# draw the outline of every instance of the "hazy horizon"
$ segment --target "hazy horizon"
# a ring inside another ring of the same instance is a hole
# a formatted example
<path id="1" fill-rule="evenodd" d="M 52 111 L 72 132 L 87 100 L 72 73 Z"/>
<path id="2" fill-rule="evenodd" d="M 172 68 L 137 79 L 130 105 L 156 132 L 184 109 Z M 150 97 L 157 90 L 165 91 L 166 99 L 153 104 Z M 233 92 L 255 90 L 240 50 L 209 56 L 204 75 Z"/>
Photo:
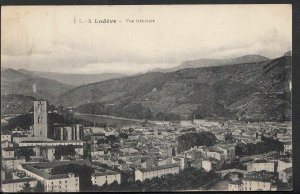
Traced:
<path id="1" fill-rule="evenodd" d="M 2 7 L 1 20 L 3 27 L 1 31 L 2 40 L 1 53 L 1 67 L 34 71 L 76 74 L 92 74 L 117 73 L 129 75 L 148 72 L 156 68 L 164 69 L 179 66 L 181 62 L 205 58 L 218 59 L 233 58 L 248 55 L 260 55 L 273 59 L 281 56 L 287 51 L 291 51 L 292 28 L 291 17 L 292 10 L 290 5 L 277 4 L 259 5 L 168 5 L 134 6 L 32 6 L 28 7 L 16 6 L 8 6 Z M 74 18 L 80 18 L 115 19 L 123 22 L 115 24 L 74 24 Z M 126 19 L 153 19 L 156 23 L 126 23 Z"/>

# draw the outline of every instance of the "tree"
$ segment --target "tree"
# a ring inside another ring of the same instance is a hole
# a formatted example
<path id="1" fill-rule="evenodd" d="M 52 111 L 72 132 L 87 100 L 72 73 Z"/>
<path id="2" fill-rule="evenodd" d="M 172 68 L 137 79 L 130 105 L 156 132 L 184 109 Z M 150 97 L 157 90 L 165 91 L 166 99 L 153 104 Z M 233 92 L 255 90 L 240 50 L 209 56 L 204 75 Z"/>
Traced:
<path id="1" fill-rule="evenodd" d="M 56 146 L 55 149 L 55 154 L 54 152 L 55 159 L 59 160 L 60 158 L 61 160 L 61 156 L 75 156 L 75 149 L 74 145 L 68 145 L 64 146 L 60 145 L 58 146 Z"/>
<path id="2" fill-rule="evenodd" d="M 16 156 L 21 156 L 25 157 L 26 160 L 29 160 L 30 158 L 30 156 L 34 156 L 35 154 L 35 153 L 32 148 L 20 147 L 20 148 L 16 150 Z"/>
<path id="3" fill-rule="evenodd" d="M 128 134 L 123 132 L 122 131 L 119 135 L 120 138 L 123 139 L 127 139 L 128 138 Z"/>
<path id="4" fill-rule="evenodd" d="M 26 184 L 25 182 L 22 188 L 21 192 L 31 192 L 33 189 L 27 180 Z"/>
<path id="5" fill-rule="evenodd" d="M 36 192 L 44 192 L 44 186 L 41 181 L 38 181 L 36 186 L 34 187 L 33 191 Z"/>
<path id="6" fill-rule="evenodd" d="M 186 133 L 182 135 L 177 138 L 178 144 L 178 151 L 181 152 L 190 149 L 191 147 L 198 146 L 211 146 L 215 144 L 217 140 L 217 139 L 213 133 L 205 131 L 201 132 L 194 132 Z"/>
<path id="7" fill-rule="evenodd" d="M 234 139 L 231 132 L 228 132 L 224 134 L 224 138 L 226 142 L 233 142 Z"/>

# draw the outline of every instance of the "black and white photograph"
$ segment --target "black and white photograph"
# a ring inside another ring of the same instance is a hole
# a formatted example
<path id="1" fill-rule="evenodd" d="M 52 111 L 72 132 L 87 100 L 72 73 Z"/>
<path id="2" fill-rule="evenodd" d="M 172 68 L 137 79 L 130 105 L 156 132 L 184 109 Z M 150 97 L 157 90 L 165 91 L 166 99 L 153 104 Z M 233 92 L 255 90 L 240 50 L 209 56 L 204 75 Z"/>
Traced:
<path id="1" fill-rule="evenodd" d="M 9 193 L 36 192 L 168 192 L 206 191 L 293 191 L 292 138 L 292 4 L 193 4 L 175 5 L 127 5 L 1 6 L 1 192 Z"/>

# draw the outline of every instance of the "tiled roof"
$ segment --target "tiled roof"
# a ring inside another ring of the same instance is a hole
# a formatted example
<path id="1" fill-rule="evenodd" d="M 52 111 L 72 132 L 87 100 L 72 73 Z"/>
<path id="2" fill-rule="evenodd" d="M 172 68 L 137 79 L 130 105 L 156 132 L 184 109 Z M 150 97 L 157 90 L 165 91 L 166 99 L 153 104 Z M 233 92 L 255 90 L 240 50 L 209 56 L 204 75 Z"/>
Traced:
<path id="1" fill-rule="evenodd" d="M 16 183 L 20 183 L 25 182 L 23 183 L 31 181 L 38 181 L 34 178 L 30 177 L 26 178 L 16 179 L 4 180 L 3 179 L 2 184 L 7 184 Z"/>
<path id="2" fill-rule="evenodd" d="M 47 173 L 39 169 L 48 168 L 52 168 L 56 166 L 65 165 L 73 163 L 80 164 L 89 164 L 91 163 L 87 160 L 75 160 L 77 161 L 72 161 L 54 162 L 34 163 L 30 164 L 22 164 L 23 168 L 44 178 L 49 180 L 54 179 L 67 178 L 70 176 L 67 174 L 62 174 L 52 175 Z"/>
<path id="3" fill-rule="evenodd" d="M 16 147 L 8 147 L 6 148 L 2 148 L 2 150 L 7 151 L 14 151 L 20 148 Z"/>
<path id="4" fill-rule="evenodd" d="M 105 169 L 106 170 L 102 172 L 100 171 L 99 171 L 93 174 L 93 176 L 99 176 L 112 175 L 116 175 L 121 173 L 117 172 L 111 170 Z"/>

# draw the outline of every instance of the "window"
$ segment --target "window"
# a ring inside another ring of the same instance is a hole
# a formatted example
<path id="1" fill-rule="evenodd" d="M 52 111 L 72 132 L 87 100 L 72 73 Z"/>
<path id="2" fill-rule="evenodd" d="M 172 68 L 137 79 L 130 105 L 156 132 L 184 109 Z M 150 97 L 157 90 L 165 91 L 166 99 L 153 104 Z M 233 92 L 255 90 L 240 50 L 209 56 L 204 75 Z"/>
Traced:
<path id="1" fill-rule="evenodd" d="M 67 180 L 65 180 L 65 183 L 67 183 Z"/>

